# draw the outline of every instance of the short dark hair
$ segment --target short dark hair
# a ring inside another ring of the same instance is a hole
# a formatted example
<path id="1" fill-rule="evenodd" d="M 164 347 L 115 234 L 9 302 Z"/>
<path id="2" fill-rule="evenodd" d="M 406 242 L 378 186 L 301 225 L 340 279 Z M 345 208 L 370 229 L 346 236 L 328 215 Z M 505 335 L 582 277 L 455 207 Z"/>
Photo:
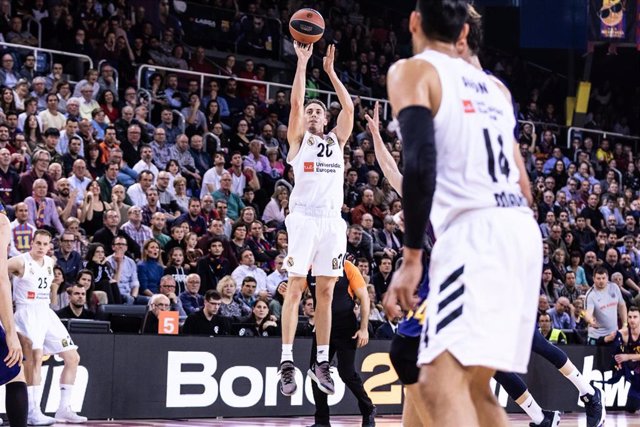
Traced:
<path id="1" fill-rule="evenodd" d="M 638 306 L 632 305 L 627 309 L 628 313 L 632 311 L 640 312 L 640 308 Z"/>
<path id="2" fill-rule="evenodd" d="M 204 299 L 208 301 L 209 300 L 221 300 L 221 296 L 217 290 L 213 289 L 210 289 L 206 291 L 204 295 Z"/>
<path id="3" fill-rule="evenodd" d="M 467 8 L 468 2 L 465 0 L 418 0 L 416 10 L 422 15 L 422 29 L 425 35 L 430 38 L 439 41 L 450 43 L 456 42 L 467 19 L 468 12 Z"/>
<path id="4" fill-rule="evenodd" d="M 602 267 L 598 267 L 596 268 L 595 269 L 593 275 L 595 278 L 595 275 L 600 275 L 604 274 L 608 276 L 608 272 L 606 268 Z"/>
<path id="5" fill-rule="evenodd" d="M 317 104 L 321 106 L 325 112 L 327 111 L 327 107 L 326 106 L 321 100 L 315 99 L 311 99 L 305 104 L 304 109 L 305 111 L 308 106 L 313 104 Z"/>
<path id="6" fill-rule="evenodd" d="M 246 284 L 244 283 L 252 282 L 257 284 L 257 280 L 252 276 L 246 276 L 242 281 L 242 285 Z"/>
<path id="7" fill-rule="evenodd" d="M 482 17 L 472 5 L 468 5 L 468 14 L 466 22 L 469 26 L 469 32 L 467 38 L 467 44 L 471 52 L 472 53 L 477 55 L 482 45 L 483 38 Z"/>

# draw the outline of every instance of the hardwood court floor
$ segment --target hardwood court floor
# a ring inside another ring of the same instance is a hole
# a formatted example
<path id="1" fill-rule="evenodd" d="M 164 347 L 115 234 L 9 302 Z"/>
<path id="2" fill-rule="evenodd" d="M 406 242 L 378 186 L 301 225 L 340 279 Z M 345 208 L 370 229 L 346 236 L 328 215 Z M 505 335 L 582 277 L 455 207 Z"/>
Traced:
<path id="1" fill-rule="evenodd" d="M 236 427 L 304 427 L 313 424 L 313 417 L 301 417 L 297 418 L 238 418 L 216 419 L 168 420 L 108 421 L 91 421 L 85 425 L 96 427 L 146 427 L 153 426 L 172 427 L 193 426 L 198 427 L 213 426 Z M 640 415 L 630 415 L 623 413 L 609 413 L 604 427 L 640 427 Z M 583 414 L 564 414 L 560 423 L 560 427 L 586 427 L 586 422 Z M 332 427 L 355 427 L 360 426 L 361 418 L 354 416 L 337 416 L 332 418 L 331 423 Z M 379 416 L 376 421 L 378 427 L 401 427 L 400 416 Z M 512 427 L 529 427 L 529 419 L 524 415 L 509 415 Z M 59 427 L 68 427 L 68 424 L 55 424 Z"/>

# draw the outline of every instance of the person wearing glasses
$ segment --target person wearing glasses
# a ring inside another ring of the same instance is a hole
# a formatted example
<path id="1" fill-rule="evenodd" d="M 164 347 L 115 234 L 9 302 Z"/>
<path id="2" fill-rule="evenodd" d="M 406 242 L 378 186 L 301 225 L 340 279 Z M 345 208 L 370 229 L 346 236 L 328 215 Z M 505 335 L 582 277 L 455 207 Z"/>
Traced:
<path id="1" fill-rule="evenodd" d="M 162 294 L 155 294 L 149 299 L 148 310 L 143 321 L 141 331 L 142 334 L 157 334 L 159 323 L 158 316 L 161 311 L 170 311 L 170 302 L 168 297 Z"/>
<path id="2" fill-rule="evenodd" d="M 210 336 L 227 335 L 231 335 L 232 331 L 232 325 L 230 319 L 219 314 L 219 310 L 222 302 L 220 294 L 216 290 L 210 289 L 204 294 L 204 304 L 203 308 L 189 315 L 184 324 L 182 334 L 187 335 L 205 335 Z"/>

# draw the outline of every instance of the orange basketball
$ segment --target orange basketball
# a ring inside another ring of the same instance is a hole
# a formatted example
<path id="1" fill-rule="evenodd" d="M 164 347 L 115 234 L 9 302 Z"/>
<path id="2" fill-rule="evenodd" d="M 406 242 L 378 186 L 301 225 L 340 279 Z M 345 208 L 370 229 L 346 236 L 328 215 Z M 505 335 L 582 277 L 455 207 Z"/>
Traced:
<path id="1" fill-rule="evenodd" d="M 292 16 L 289 23 L 289 29 L 292 36 L 298 42 L 305 44 L 311 44 L 317 42 L 323 35 L 325 24 L 324 20 L 321 14 L 315 10 L 308 8 L 298 10 Z"/>

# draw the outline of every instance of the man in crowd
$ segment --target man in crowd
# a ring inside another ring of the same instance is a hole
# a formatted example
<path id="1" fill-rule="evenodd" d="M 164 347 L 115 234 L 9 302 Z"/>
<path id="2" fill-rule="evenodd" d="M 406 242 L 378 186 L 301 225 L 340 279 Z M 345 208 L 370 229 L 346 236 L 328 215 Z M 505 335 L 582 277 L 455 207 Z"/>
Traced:
<path id="1" fill-rule="evenodd" d="M 183 335 L 204 335 L 209 336 L 228 335 L 232 335 L 232 327 L 229 317 L 219 316 L 218 311 L 222 302 L 220 294 L 216 290 L 210 289 L 204 294 L 204 307 L 200 310 L 194 312 L 188 316 L 183 327 Z"/>
<path id="2" fill-rule="evenodd" d="M 86 289 L 82 286 L 78 284 L 74 284 L 66 289 L 66 291 L 69 296 L 69 304 L 63 309 L 56 311 L 56 314 L 62 319 L 84 319 L 88 320 L 95 319 L 95 313 L 85 307 L 86 303 Z"/>
<path id="3" fill-rule="evenodd" d="M 190 315 L 202 309 L 204 304 L 204 300 L 202 295 L 199 292 L 201 284 L 201 277 L 197 274 L 193 273 L 186 276 L 186 290 L 182 292 L 178 295 L 184 310 L 187 315 Z"/>

